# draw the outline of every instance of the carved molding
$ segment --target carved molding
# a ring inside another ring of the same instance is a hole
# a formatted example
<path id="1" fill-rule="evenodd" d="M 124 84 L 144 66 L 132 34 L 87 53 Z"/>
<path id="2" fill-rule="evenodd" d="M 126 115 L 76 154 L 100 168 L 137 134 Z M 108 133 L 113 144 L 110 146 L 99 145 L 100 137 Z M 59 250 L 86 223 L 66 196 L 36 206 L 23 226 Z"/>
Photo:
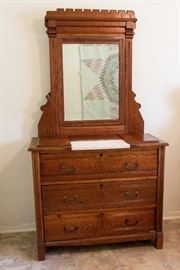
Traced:
<path id="1" fill-rule="evenodd" d="M 138 108 L 139 110 L 141 108 L 141 104 L 137 102 L 135 98 L 136 98 L 136 94 L 132 91 L 130 91 L 130 99 L 132 99 L 136 104 L 136 105 Z"/>
<path id="2" fill-rule="evenodd" d="M 54 19 L 63 20 L 64 18 L 68 20 L 68 16 L 72 18 L 73 14 L 76 18 L 88 20 L 89 15 L 91 18 L 91 20 L 93 20 L 93 16 L 95 20 L 103 20 L 108 17 L 110 18 L 108 19 L 113 19 L 117 20 L 118 19 L 124 20 L 132 19 L 130 20 L 134 21 L 138 20 L 136 19 L 134 11 L 130 10 L 113 10 L 87 9 L 66 9 L 60 8 L 55 11 L 48 11 L 46 15 L 46 21 Z M 98 14 L 98 19 L 97 17 Z"/>
<path id="3" fill-rule="evenodd" d="M 54 11 L 48 11 L 45 18 L 45 25 L 47 28 L 47 33 L 49 37 L 56 37 L 58 31 L 58 27 L 64 27 L 64 23 L 66 22 L 66 27 L 69 23 L 69 26 L 73 27 L 72 23 L 73 21 L 77 24 L 78 22 L 81 23 L 81 27 L 86 26 L 86 23 L 91 22 L 93 23 L 93 26 L 99 27 L 99 23 L 103 23 L 104 22 L 109 23 L 109 26 L 112 26 L 112 23 L 117 23 L 116 27 L 121 27 L 120 24 L 124 24 L 122 25 L 121 26 L 127 29 L 126 36 L 132 39 L 133 35 L 133 30 L 135 27 L 135 23 L 137 19 L 136 19 L 134 11 L 130 10 L 124 11 L 126 10 L 114 10 L 84 9 L 61 9 L 61 8 Z"/>
<path id="4" fill-rule="evenodd" d="M 132 39 L 134 35 L 134 31 L 132 30 L 134 30 L 136 25 L 135 26 L 135 22 L 131 21 L 127 21 L 126 24 L 126 38 L 131 38 Z"/>
<path id="5" fill-rule="evenodd" d="M 47 107 L 50 105 L 51 101 L 51 92 L 49 92 L 46 96 L 47 101 L 46 104 L 42 105 L 40 109 L 42 110 L 40 111 L 44 111 L 46 108 Z"/>
<path id="6" fill-rule="evenodd" d="M 38 133 L 40 137 L 42 137 L 53 136 L 55 133 L 53 125 L 52 116 L 52 106 L 51 93 L 48 93 L 46 96 L 47 101 L 45 105 L 41 106 L 41 111 L 43 111 L 43 113 L 39 122 L 38 127 Z"/>
<path id="7" fill-rule="evenodd" d="M 136 95 L 133 91 L 129 91 L 129 101 L 128 112 L 129 116 L 128 125 L 128 134 L 133 134 L 137 136 L 135 137 L 139 137 L 140 141 L 142 139 L 144 132 L 144 122 L 142 116 L 140 112 L 141 105 L 135 100 Z"/>
<path id="8" fill-rule="evenodd" d="M 57 34 L 56 27 L 50 27 L 52 28 L 48 28 L 48 30 L 46 32 L 50 38 L 56 37 Z"/>
<path id="9" fill-rule="evenodd" d="M 107 161 L 104 160 L 100 158 L 101 159 L 94 160 L 96 161 L 92 164 L 88 164 L 88 168 L 87 166 L 82 166 L 82 168 L 79 164 L 73 163 L 68 164 L 66 163 L 61 163 L 59 167 L 59 174 L 63 176 L 64 175 L 90 175 L 93 173 L 100 174 L 104 173 L 104 172 L 113 174 L 113 173 L 117 174 L 115 173 L 133 172 L 138 170 L 139 168 L 139 164 L 136 162 L 132 161 L 128 162 L 123 162 L 125 163 L 118 165 L 120 166 L 114 165 L 112 162 L 111 166 L 108 166 L 107 168 Z"/>

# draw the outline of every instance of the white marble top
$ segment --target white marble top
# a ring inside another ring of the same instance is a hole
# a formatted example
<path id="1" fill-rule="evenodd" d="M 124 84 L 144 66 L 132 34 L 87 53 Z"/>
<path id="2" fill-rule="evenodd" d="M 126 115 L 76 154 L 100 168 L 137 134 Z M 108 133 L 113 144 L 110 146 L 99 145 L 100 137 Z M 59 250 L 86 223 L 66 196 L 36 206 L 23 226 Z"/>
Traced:
<path id="1" fill-rule="evenodd" d="M 123 140 L 115 139 L 111 140 L 107 139 L 109 140 L 87 140 L 71 141 L 71 149 L 74 150 L 88 150 L 105 149 L 115 149 L 126 148 L 130 148 L 130 144 L 127 143 Z"/>

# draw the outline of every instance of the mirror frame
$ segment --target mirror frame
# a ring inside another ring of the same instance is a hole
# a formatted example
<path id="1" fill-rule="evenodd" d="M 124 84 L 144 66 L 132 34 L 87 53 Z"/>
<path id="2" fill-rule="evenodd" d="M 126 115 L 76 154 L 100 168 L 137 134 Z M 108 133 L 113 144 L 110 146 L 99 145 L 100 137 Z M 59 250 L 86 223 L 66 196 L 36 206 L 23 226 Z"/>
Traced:
<path id="1" fill-rule="evenodd" d="M 55 11 L 48 11 L 45 18 L 45 24 L 47 28 L 47 32 L 49 39 L 50 63 L 50 71 L 51 91 L 47 96 L 47 104 L 41 107 L 43 113 L 38 126 L 39 138 L 62 138 L 89 137 L 93 136 L 98 137 L 110 137 L 119 136 L 123 138 L 128 135 L 133 135 L 139 138 L 143 136 L 144 130 L 144 123 L 139 110 L 140 106 L 135 100 L 135 95 L 132 91 L 132 40 L 134 33 L 136 19 L 133 11 L 127 11 L 121 10 L 117 11 L 111 10 L 102 10 L 58 9 Z M 63 75 L 62 56 L 62 43 L 77 43 L 82 42 L 103 43 L 118 43 L 120 46 L 120 100 L 120 118 L 117 120 L 102 120 L 68 121 L 64 121 Z"/>

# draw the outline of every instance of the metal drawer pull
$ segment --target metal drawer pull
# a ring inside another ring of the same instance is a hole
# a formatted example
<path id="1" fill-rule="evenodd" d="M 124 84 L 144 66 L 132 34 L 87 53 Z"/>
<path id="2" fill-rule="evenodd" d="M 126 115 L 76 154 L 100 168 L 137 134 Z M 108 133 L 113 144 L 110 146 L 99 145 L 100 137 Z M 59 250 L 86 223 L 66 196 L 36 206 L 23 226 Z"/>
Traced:
<path id="1" fill-rule="evenodd" d="M 127 219 L 124 220 L 124 225 L 127 226 L 136 226 L 138 224 L 138 220 L 137 220 L 133 222 L 131 222 Z"/>
<path id="2" fill-rule="evenodd" d="M 140 198 L 140 194 L 139 191 L 135 191 L 129 192 L 131 191 L 126 191 L 124 194 L 126 199 L 131 200 L 139 199 Z"/>
<path id="3" fill-rule="evenodd" d="M 124 165 L 125 169 L 129 171 L 133 171 L 138 169 L 139 165 L 137 162 L 133 162 L 127 163 L 128 162 L 124 163 Z"/>
<path id="4" fill-rule="evenodd" d="M 64 231 L 68 233 L 74 232 L 78 230 L 80 228 L 76 225 L 68 225 L 64 226 Z"/>
<path id="5" fill-rule="evenodd" d="M 67 197 L 69 196 L 64 196 L 63 198 L 63 202 L 66 203 L 71 203 L 75 202 L 82 203 L 83 201 L 79 199 L 78 195 L 73 196 L 75 197 L 69 198 Z"/>

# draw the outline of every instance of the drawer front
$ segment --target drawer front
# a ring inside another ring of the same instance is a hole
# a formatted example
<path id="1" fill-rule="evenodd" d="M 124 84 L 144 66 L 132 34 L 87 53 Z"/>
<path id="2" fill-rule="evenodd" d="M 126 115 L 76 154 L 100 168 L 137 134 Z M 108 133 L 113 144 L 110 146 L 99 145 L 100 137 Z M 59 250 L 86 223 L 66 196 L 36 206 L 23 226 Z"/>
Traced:
<path id="1" fill-rule="evenodd" d="M 91 238 L 101 236 L 125 235 L 129 235 L 129 234 L 146 232 L 154 230 L 154 220 L 155 212 L 153 208 L 149 210 L 144 210 L 133 212 L 120 212 L 116 211 L 112 212 L 107 211 L 103 212 L 95 212 L 76 214 L 69 214 L 71 215 L 61 213 L 57 214 L 46 214 L 44 217 L 45 239 L 47 241 L 53 241 L 73 239 Z"/>
<path id="2" fill-rule="evenodd" d="M 107 151 L 79 151 L 71 152 L 64 154 L 41 154 L 40 160 L 40 164 L 41 176 L 59 176 L 61 180 L 70 179 L 89 179 L 109 177 L 110 178 L 122 176 L 122 177 L 133 176 L 140 176 L 149 175 L 153 176 L 157 175 L 157 150 L 134 150 L 112 151 Z"/>
<path id="3" fill-rule="evenodd" d="M 76 210 L 86 209 L 107 208 L 121 207 L 130 206 L 137 205 L 135 206 L 145 205 L 156 204 L 156 180 L 140 180 L 138 181 L 116 181 L 106 182 L 104 181 L 92 183 L 63 184 L 47 186 L 42 186 L 42 191 L 43 205 L 44 211 Z"/>

